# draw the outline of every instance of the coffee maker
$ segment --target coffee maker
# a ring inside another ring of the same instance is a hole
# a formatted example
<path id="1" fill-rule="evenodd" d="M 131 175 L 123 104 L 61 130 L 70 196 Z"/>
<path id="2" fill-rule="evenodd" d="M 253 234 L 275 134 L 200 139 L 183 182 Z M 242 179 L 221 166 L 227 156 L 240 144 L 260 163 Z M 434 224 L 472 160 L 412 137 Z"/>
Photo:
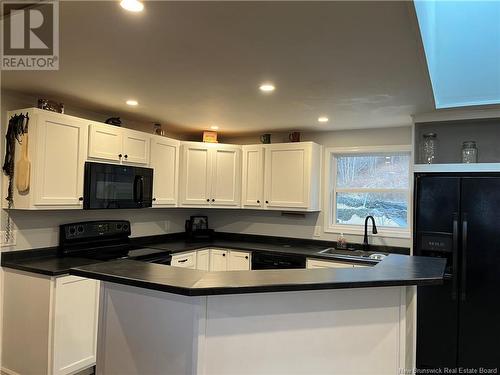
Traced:
<path id="1" fill-rule="evenodd" d="M 185 224 L 186 240 L 191 241 L 211 241 L 213 238 L 214 230 L 208 228 L 208 216 L 192 216 L 186 220 Z"/>

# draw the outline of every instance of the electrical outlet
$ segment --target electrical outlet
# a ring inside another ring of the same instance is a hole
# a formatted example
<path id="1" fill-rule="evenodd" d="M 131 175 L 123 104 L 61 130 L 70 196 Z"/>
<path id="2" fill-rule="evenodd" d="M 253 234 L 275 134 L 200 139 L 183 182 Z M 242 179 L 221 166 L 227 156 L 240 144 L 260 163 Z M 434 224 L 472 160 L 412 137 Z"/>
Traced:
<path id="1" fill-rule="evenodd" d="M 9 240 L 10 241 L 7 241 L 6 236 L 6 232 L 4 231 L 0 231 L 0 247 L 8 247 L 15 246 L 16 244 L 16 230 L 12 230 L 11 232 L 11 236 Z"/>
<path id="2" fill-rule="evenodd" d="M 316 237 L 320 237 L 321 235 L 321 226 L 315 226 L 313 236 Z"/>

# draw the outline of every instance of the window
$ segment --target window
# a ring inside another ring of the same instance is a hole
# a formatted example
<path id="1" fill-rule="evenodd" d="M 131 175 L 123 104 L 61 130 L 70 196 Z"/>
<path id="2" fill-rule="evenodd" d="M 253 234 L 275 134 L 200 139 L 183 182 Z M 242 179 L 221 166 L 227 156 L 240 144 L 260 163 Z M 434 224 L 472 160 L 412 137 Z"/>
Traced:
<path id="1" fill-rule="evenodd" d="M 345 148 L 331 149 L 327 151 L 329 179 L 327 177 L 329 197 L 327 231 L 332 232 L 358 233 L 364 230 L 364 220 L 369 214 L 374 217 L 380 234 L 388 236 L 409 237 L 410 161 L 410 148 L 406 146 L 391 146 L 389 147 L 363 148 L 349 149 Z"/>

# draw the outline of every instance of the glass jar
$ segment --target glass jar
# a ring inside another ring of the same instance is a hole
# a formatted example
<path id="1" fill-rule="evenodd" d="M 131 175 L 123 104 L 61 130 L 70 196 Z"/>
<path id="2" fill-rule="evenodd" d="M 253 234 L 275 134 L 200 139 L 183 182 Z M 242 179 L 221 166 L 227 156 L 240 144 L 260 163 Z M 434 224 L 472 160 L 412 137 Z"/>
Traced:
<path id="1" fill-rule="evenodd" d="M 463 141 L 462 152 L 462 162 L 465 163 L 477 163 L 478 159 L 478 150 L 476 146 L 476 142 L 474 141 L 465 141 L 464 143 Z"/>
<path id="2" fill-rule="evenodd" d="M 423 140 L 421 148 L 421 162 L 425 164 L 432 164 L 435 162 L 437 154 L 437 148 L 438 144 L 437 137 L 437 133 L 427 133 L 423 135 Z"/>

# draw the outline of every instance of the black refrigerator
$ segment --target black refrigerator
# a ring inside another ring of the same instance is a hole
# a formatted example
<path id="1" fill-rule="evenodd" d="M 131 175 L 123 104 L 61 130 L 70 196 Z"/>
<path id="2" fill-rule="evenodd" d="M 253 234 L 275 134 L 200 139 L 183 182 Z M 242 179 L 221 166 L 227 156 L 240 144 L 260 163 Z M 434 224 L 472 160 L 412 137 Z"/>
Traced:
<path id="1" fill-rule="evenodd" d="M 500 368 L 500 174 L 428 174 L 415 175 L 414 255 L 447 258 L 445 283 L 441 286 L 417 287 L 417 369 L 440 368 Z"/>

